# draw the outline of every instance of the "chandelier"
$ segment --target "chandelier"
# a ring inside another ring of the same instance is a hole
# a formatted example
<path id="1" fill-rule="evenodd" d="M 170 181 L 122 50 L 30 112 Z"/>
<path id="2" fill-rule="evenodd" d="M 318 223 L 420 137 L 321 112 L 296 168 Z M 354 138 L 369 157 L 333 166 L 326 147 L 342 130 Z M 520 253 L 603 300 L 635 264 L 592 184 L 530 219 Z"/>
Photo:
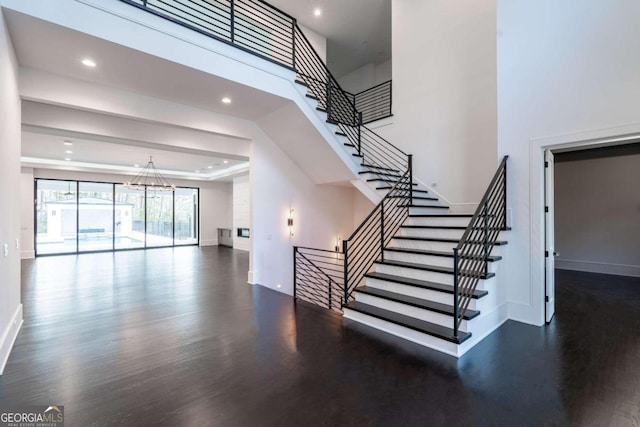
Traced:
<path id="1" fill-rule="evenodd" d="M 168 180 L 156 169 L 151 155 L 147 164 L 132 180 L 124 183 L 125 187 L 134 189 L 143 190 L 147 187 L 156 190 L 167 190 L 171 191 L 175 190 L 175 185 L 170 184 Z"/>

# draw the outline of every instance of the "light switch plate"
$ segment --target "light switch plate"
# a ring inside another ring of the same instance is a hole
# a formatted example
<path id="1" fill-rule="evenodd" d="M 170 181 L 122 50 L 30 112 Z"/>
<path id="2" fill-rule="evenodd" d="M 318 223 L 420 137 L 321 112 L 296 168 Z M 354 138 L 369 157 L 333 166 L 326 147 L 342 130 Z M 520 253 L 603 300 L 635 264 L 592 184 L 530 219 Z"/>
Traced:
<path id="1" fill-rule="evenodd" d="M 9 246 L 6 242 L 4 245 L 4 255 L 6 258 L 9 254 Z"/>

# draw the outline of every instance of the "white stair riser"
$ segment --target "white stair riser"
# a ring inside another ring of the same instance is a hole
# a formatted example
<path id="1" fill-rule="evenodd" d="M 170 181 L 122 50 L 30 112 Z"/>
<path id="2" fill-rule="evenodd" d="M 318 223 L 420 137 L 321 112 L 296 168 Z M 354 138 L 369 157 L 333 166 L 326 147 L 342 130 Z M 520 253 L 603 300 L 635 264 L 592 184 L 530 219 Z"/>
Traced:
<path id="1" fill-rule="evenodd" d="M 456 243 L 444 242 L 434 242 L 414 240 L 393 239 L 391 243 L 388 247 L 401 248 L 439 251 L 446 252 L 453 252 L 453 248 L 458 245 Z M 501 252 L 501 246 L 494 246 L 494 247 L 490 255 L 499 256 Z"/>
<path id="2" fill-rule="evenodd" d="M 457 243 L 447 242 L 436 242 L 416 240 L 396 239 L 392 239 L 389 247 L 405 248 L 410 249 L 414 249 L 431 250 L 452 252 L 453 248 L 457 246 Z"/>
<path id="3" fill-rule="evenodd" d="M 409 209 L 409 213 L 412 214 L 440 214 L 445 213 L 449 210 L 447 209 L 442 209 L 423 207 L 410 207 Z"/>
<path id="4" fill-rule="evenodd" d="M 344 318 L 366 325 L 390 334 L 445 353 L 455 356 L 459 356 L 458 345 L 448 341 L 426 334 L 389 322 L 349 309 L 344 309 Z"/>
<path id="5" fill-rule="evenodd" d="M 362 171 L 367 173 L 360 174 L 361 178 L 366 179 L 364 180 L 371 179 L 377 179 L 377 178 L 394 180 L 399 179 L 403 176 L 399 175 L 391 171 L 379 170 L 371 170 L 363 166 Z M 378 182 L 373 182 L 376 183 Z"/>
<path id="6" fill-rule="evenodd" d="M 421 208 L 424 207 L 429 208 L 427 207 L 434 206 L 443 206 L 441 205 L 443 204 L 438 201 L 429 200 L 421 199 L 414 199 L 412 204 Z"/>
<path id="7" fill-rule="evenodd" d="M 376 272 L 398 276 L 440 283 L 451 285 L 453 285 L 453 275 L 442 273 L 404 267 L 380 264 L 375 264 L 374 268 Z"/>
<path id="8" fill-rule="evenodd" d="M 425 265 L 429 265 L 449 267 L 453 268 L 453 258 L 449 257 L 415 254 L 390 251 L 385 251 L 385 260 L 393 260 Z M 495 262 L 488 262 L 488 272 L 496 272 L 497 267 Z"/>
<path id="9" fill-rule="evenodd" d="M 464 227 L 468 226 L 470 218 L 464 217 L 410 217 L 406 219 L 405 225 L 411 225 L 434 226 L 460 226 Z"/>
<path id="10" fill-rule="evenodd" d="M 453 229 L 455 230 L 445 229 L 435 229 L 413 228 L 406 228 L 402 227 L 396 235 L 410 237 L 433 238 L 460 239 L 465 231 L 461 230 Z"/>
<path id="11" fill-rule="evenodd" d="M 395 266 L 379 264 L 375 264 L 374 268 L 376 272 L 415 279 L 422 280 L 451 285 L 453 285 L 453 275 L 449 274 L 424 270 Z M 487 289 L 495 279 L 496 277 L 485 280 L 479 280 L 478 282 L 477 289 L 483 290 Z"/>
<path id="12" fill-rule="evenodd" d="M 415 318 L 421 320 L 436 324 L 453 329 L 453 317 L 448 315 L 439 313 L 409 305 L 362 293 L 356 292 L 356 301 L 376 307 Z M 467 320 L 463 320 L 460 325 L 460 330 L 467 332 Z"/>
<path id="13" fill-rule="evenodd" d="M 377 289 L 398 293 L 404 295 L 415 297 L 445 304 L 453 304 L 453 295 L 449 293 L 432 290 L 379 279 L 371 278 L 366 278 L 365 286 Z"/>
<path id="14" fill-rule="evenodd" d="M 367 287 L 393 292 L 444 304 L 453 305 L 453 294 L 429 289 L 422 288 L 384 280 L 371 278 L 367 278 L 365 283 Z M 499 303 L 497 291 L 490 289 L 488 294 L 479 299 L 471 298 L 468 308 L 473 310 L 492 311 Z"/>

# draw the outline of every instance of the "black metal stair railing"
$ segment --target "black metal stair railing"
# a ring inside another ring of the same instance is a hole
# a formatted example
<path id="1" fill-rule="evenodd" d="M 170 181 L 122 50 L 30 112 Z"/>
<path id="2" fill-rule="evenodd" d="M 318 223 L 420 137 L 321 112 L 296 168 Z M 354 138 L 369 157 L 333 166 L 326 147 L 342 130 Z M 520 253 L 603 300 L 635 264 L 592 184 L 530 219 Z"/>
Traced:
<path id="1" fill-rule="evenodd" d="M 495 174 L 456 248 L 454 248 L 454 316 L 453 324 L 454 338 L 458 338 L 459 328 L 480 279 L 487 277 L 488 269 L 488 259 L 501 231 L 506 229 L 507 225 L 507 162 L 508 156 L 504 156 Z"/>
<path id="2" fill-rule="evenodd" d="M 294 24 L 295 69 L 299 80 L 306 84 L 311 95 L 317 99 L 319 108 L 327 113 L 328 121 L 332 123 L 349 125 L 354 127 L 360 124 L 360 116 L 353 102 L 339 84 L 298 25 Z"/>
<path id="3" fill-rule="evenodd" d="M 365 124 L 388 117 L 392 116 L 392 81 L 389 80 L 362 91 L 355 94 L 349 94 L 357 110 L 362 113 L 362 123 Z"/>
<path id="4" fill-rule="evenodd" d="M 412 195 L 412 173 L 409 167 L 392 188 L 371 212 L 349 238 L 343 241 L 344 271 L 344 305 L 348 304 L 351 299 L 354 289 L 362 284 L 365 275 L 370 271 L 376 260 L 384 260 L 384 250 L 408 216 Z"/>
<path id="5" fill-rule="evenodd" d="M 296 20 L 285 12 L 261 0 L 119 0 L 180 25 L 268 60 L 294 70 L 294 46 L 293 33 Z"/>
<path id="6" fill-rule="evenodd" d="M 343 256 L 340 252 L 304 247 L 294 245 L 294 295 L 294 299 L 300 299 L 332 310 L 341 311 L 342 307 L 343 283 Z"/>
<path id="7" fill-rule="evenodd" d="M 406 153 L 385 139 L 380 136 L 364 125 L 354 127 L 343 124 L 339 124 L 339 130 L 357 150 L 358 154 L 362 156 L 362 164 L 369 167 L 375 175 L 375 169 L 382 173 L 388 174 L 392 170 L 398 176 L 403 172 L 409 169 L 409 165 L 412 155 Z"/>
<path id="8" fill-rule="evenodd" d="M 362 156 L 362 164 L 369 167 L 368 171 L 395 184 L 386 196 L 348 240 L 343 242 L 343 255 L 339 281 L 335 276 L 335 267 L 326 266 L 326 254 L 319 256 L 324 251 L 298 247 L 294 249 L 296 296 L 332 308 L 341 308 L 341 304 L 336 304 L 336 288 L 340 288 L 339 302 L 347 303 L 350 294 L 379 256 L 383 256 L 383 249 L 407 215 L 413 194 L 412 158 L 362 124 L 364 115 L 356 108 L 356 97 L 343 90 L 292 16 L 261 0 L 119 0 L 160 17 L 295 71 L 297 80 L 307 86 L 307 95 L 317 100 L 317 108 L 326 112 L 328 122 L 336 124 L 349 141 L 357 155 Z M 361 102 L 363 106 L 377 105 L 363 94 Z"/>

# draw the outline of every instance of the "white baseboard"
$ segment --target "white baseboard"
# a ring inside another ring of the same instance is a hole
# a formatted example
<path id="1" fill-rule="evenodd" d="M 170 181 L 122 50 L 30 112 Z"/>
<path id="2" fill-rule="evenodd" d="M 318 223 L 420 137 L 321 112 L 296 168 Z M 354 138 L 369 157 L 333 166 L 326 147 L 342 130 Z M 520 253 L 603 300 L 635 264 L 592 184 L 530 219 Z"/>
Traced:
<path id="1" fill-rule="evenodd" d="M 211 240 L 200 240 L 200 246 L 216 246 L 218 245 L 218 241 L 217 239 L 213 239 Z"/>
<path id="2" fill-rule="evenodd" d="M 603 263 L 590 261 L 570 260 L 556 258 L 555 263 L 556 268 L 559 269 L 588 272 L 606 274 L 636 277 L 640 277 L 640 266 L 608 263 Z"/>
<path id="3" fill-rule="evenodd" d="M 21 327 L 23 323 L 22 312 L 22 304 L 20 304 L 16 310 L 9 324 L 0 338 L 0 376 L 2 374 Z"/>
<path id="4" fill-rule="evenodd" d="M 31 250 L 27 251 L 22 251 L 21 254 L 21 259 L 34 259 L 35 257 L 35 252 L 34 250 Z"/>

